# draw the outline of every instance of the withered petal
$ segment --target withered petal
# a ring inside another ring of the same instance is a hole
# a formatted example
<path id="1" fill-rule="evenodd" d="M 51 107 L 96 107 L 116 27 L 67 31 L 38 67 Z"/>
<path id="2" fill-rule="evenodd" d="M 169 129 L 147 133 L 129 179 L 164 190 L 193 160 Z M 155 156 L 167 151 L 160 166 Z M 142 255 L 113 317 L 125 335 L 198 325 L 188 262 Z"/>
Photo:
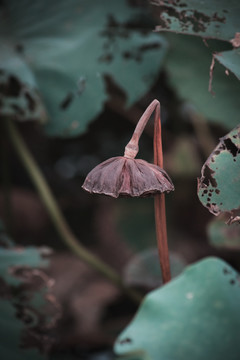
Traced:
<path id="1" fill-rule="evenodd" d="M 171 180 L 168 175 L 164 170 L 157 166 L 140 159 L 132 159 L 120 156 L 109 159 L 95 167 L 87 176 L 83 185 L 83 189 L 92 193 L 109 195 L 115 198 L 119 196 L 142 197 L 152 194 L 173 191 L 174 187 Z"/>

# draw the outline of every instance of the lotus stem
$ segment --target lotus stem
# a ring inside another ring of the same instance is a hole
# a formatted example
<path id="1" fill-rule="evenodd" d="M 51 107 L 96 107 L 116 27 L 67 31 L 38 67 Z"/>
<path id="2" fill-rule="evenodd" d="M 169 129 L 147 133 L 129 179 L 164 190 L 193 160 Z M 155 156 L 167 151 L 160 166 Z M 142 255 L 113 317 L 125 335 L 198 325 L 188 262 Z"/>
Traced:
<path id="1" fill-rule="evenodd" d="M 129 142 L 126 146 L 124 156 L 130 158 L 135 158 L 138 152 L 139 148 L 139 140 L 142 133 L 153 112 L 155 109 L 154 128 L 154 164 L 163 169 L 163 158 L 162 143 L 161 130 L 160 107 L 160 102 L 155 98 L 145 111 L 141 117 L 135 129 L 132 137 Z M 168 243 L 167 238 L 166 216 L 165 203 L 165 197 L 164 192 L 160 194 L 155 194 L 154 197 L 155 219 L 156 233 L 159 257 L 160 261 L 160 265 L 164 284 L 171 280 L 171 275 L 169 257 Z"/>

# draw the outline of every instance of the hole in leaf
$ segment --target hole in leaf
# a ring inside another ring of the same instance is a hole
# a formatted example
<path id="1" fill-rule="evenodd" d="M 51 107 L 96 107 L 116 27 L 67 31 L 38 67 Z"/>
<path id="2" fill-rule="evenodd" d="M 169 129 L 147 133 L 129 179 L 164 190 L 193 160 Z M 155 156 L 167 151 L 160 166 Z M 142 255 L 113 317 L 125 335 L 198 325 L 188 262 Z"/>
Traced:
<path id="1" fill-rule="evenodd" d="M 34 111 L 34 110 L 36 106 L 35 102 L 31 95 L 27 92 L 25 93 L 25 97 L 27 101 L 29 110 Z"/>
<path id="2" fill-rule="evenodd" d="M 12 109 L 16 111 L 17 114 L 18 112 L 18 114 L 23 116 L 25 113 L 23 109 L 19 106 L 16 104 L 11 104 Z"/>
<path id="3" fill-rule="evenodd" d="M 231 271 L 229 269 L 225 268 L 224 267 L 223 272 L 225 275 L 230 274 L 231 274 Z"/>
<path id="4" fill-rule="evenodd" d="M 227 149 L 232 155 L 234 157 L 238 154 L 239 150 L 235 144 L 230 140 L 232 139 L 226 139 L 225 138 L 224 143 Z"/>
<path id="5" fill-rule="evenodd" d="M 128 338 L 126 338 L 122 340 L 121 339 L 120 344 L 132 343 L 132 339 Z"/>
<path id="6" fill-rule="evenodd" d="M 217 183 L 215 179 L 213 177 L 214 172 L 213 170 L 209 168 L 210 167 L 206 165 L 204 169 L 204 173 L 203 174 L 204 178 L 203 183 L 204 184 L 208 186 L 209 186 L 209 183 L 210 185 L 211 183 L 212 187 L 217 187 Z"/>
<path id="7" fill-rule="evenodd" d="M 72 93 L 68 93 L 67 95 L 60 104 L 60 108 L 63 110 L 67 109 L 70 105 L 73 100 L 73 95 Z"/>

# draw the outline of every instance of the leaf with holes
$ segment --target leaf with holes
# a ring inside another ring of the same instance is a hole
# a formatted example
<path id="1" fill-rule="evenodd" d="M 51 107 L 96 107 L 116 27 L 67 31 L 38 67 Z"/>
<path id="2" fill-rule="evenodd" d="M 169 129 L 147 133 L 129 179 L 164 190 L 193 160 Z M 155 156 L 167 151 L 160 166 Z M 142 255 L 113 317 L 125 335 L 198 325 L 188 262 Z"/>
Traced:
<path id="1" fill-rule="evenodd" d="M 148 294 L 144 300 L 134 319 L 118 338 L 115 344 L 115 353 L 129 360 L 137 359 L 146 359 L 157 360 L 161 359 L 182 360 L 198 360 L 206 358 L 214 360 L 237 360 L 240 352 L 240 344 L 239 340 L 240 324 L 239 306 L 240 298 L 240 277 L 230 266 L 223 261 L 216 258 L 208 258 L 188 267 L 181 275 L 166 285 Z"/>
<path id="2" fill-rule="evenodd" d="M 49 290 L 52 285 L 52 280 L 41 270 L 48 265 L 48 260 L 42 256 L 47 254 L 46 249 L 38 249 L 34 247 L 16 247 L 12 241 L 7 237 L 1 222 L 0 224 L 0 306 L 1 310 L 0 323 L 0 352 L 3 359 L 20 360 L 43 360 L 45 358 L 36 347 L 46 350 L 51 346 L 51 339 L 47 332 L 52 329 L 59 314 L 54 298 Z"/>
<path id="3" fill-rule="evenodd" d="M 47 134 L 55 136 L 72 136 L 80 134 L 86 130 L 89 123 L 101 112 L 108 97 L 107 91 L 106 78 L 110 78 L 126 95 L 127 103 L 131 104 L 140 98 L 149 88 L 155 80 L 160 68 L 167 49 L 167 42 L 158 34 L 152 32 L 151 14 L 146 14 L 146 8 L 130 6 L 126 0 L 114 1 L 104 0 L 93 4 L 88 0 L 50 1 L 45 0 L 38 2 L 27 0 L 10 0 L 1 2 L 0 13 L 0 40 L 1 44 L 0 67 L 0 115 L 5 116 L 13 116 L 19 120 L 39 119 L 44 122 Z"/>
<path id="4" fill-rule="evenodd" d="M 157 31 L 167 31 L 190 35 L 194 35 L 202 37 L 205 39 L 215 39 L 227 41 L 234 47 L 234 50 L 217 53 L 213 55 L 220 63 L 235 74 L 239 80 L 240 70 L 240 59 L 239 55 L 240 39 L 240 30 L 239 26 L 240 10 L 240 4 L 238 0 L 231 0 L 227 2 L 224 0 L 198 1 L 200 0 L 183 0 L 170 2 L 166 0 L 156 0 L 154 1 L 149 1 L 153 3 L 154 9 L 158 14 L 160 23 L 156 28 Z"/>
<path id="5" fill-rule="evenodd" d="M 217 63 L 215 65 L 212 87 L 215 93 L 214 95 L 208 92 L 209 80 L 209 69 L 212 59 L 211 50 L 204 45 L 201 39 L 194 37 L 172 34 L 168 34 L 167 38 L 169 42 L 170 50 L 167 57 L 166 68 L 169 74 L 169 80 L 173 87 L 176 88 L 180 96 L 184 99 L 192 102 L 195 107 L 195 111 L 204 115 L 209 122 L 215 123 L 223 125 L 227 129 L 231 129 L 239 123 L 238 113 L 240 112 L 240 104 L 239 100 L 240 84 L 233 74 L 226 75 L 223 67 Z M 218 49 L 220 43 L 212 42 L 211 45 L 213 49 Z"/>
<path id="6" fill-rule="evenodd" d="M 217 218 L 218 219 L 214 219 L 208 224 L 207 229 L 208 238 L 211 245 L 220 248 L 233 249 L 240 250 L 240 226 L 237 224 L 233 224 L 230 226 L 227 224 L 222 220 Z"/>
<path id="7" fill-rule="evenodd" d="M 236 34 L 239 30 L 240 4 L 238 0 L 213 0 L 209 1 L 205 0 L 180 0 L 176 1 L 160 0 L 150 0 L 154 7 L 154 9 L 158 15 L 160 24 L 157 26 L 156 30 L 161 31 L 172 31 L 184 34 L 200 36 L 206 38 L 211 38 L 229 41 L 235 38 Z"/>
<path id="8" fill-rule="evenodd" d="M 219 143 L 202 167 L 201 177 L 198 181 L 198 196 L 203 205 L 212 213 L 216 215 L 226 212 L 230 214 L 230 222 L 238 221 L 240 210 L 240 125 L 239 125 L 225 136 L 221 138 Z"/>

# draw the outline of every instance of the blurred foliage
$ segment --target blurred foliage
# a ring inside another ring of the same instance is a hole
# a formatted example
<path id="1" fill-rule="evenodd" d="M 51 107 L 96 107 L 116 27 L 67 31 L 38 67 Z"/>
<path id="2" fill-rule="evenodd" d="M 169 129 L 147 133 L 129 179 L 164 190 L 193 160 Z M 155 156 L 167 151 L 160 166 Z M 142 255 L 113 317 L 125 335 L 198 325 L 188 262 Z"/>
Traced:
<path id="1" fill-rule="evenodd" d="M 207 231 L 209 239 L 211 245 L 216 247 L 219 248 L 225 248 L 231 250 L 240 250 L 240 228 L 239 224 L 233 224 L 230 226 L 227 224 L 221 219 L 217 218 L 218 219 L 214 219 L 208 224 L 207 229 Z"/>
<path id="2" fill-rule="evenodd" d="M 177 137 L 177 138 L 169 152 L 168 152 L 164 158 L 164 162 L 165 162 L 169 173 L 173 176 L 177 178 L 181 177 L 184 178 L 188 177 L 191 178 L 196 177 L 200 168 L 200 158 L 196 148 L 196 146 L 193 140 L 190 136 L 185 135 Z"/>
<path id="3" fill-rule="evenodd" d="M 235 215 L 236 217 L 235 211 L 240 208 L 240 179 L 239 175 L 240 161 L 240 126 L 238 126 L 221 139 L 218 145 L 206 161 L 202 168 L 201 177 L 199 181 L 198 194 L 199 198 L 203 205 L 207 207 L 209 211 L 215 215 L 218 215 L 224 212 L 229 212 L 231 216 L 231 221 L 234 221 Z"/>
<path id="4" fill-rule="evenodd" d="M 89 123 L 102 111 L 104 104 L 108 97 L 106 90 L 106 78 L 110 78 L 126 93 L 128 105 L 132 104 L 146 92 L 155 80 L 166 52 L 167 44 L 164 38 L 152 32 L 153 23 L 142 8 L 131 7 L 126 0 L 115 2 L 106 0 L 92 4 L 86 0 L 55 1 L 49 2 L 45 0 L 40 2 L 10 0 L 2 3 L 0 16 L 1 22 L 1 41 L 2 49 L 0 58 L 1 82 L 1 114 L 5 116 L 11 115 L 20 120 L 37 119 L 45 123 L 45 129 L 48 135 L 67 136 L 78 135 L 85 131 Z"/>
<path id="5" fill-rule="evenodd" d="M 1 341 L 0 350 L 2 358 L 11 360 L 32 359 L 40 360 L 46 358 L 34 347 L 38 347 L 45 350 L 50 346 L 52 341 L 47 334 L 47 329 L 51 328 L 51 321 L 53 320 L 46 311 L 46 305 L 52 301 L 47 300 L 47 294 L 52 282 L 41 269 L 46 267 L 48 263 L 47 259 L 42 256 L 50 252 L 45 249 L 38 249 L 35 247 L 16 247 L 12 241 L 7 236 L 1 222 L 0 227 L 0 333 Z M 44 335 L 40 334 L 45 331 Z"/>
<path id="6" fill-rule="evenodd" d="M 206 357 L 219 360 L 227 358 L 233 360 L 237 360 L 240 350 L 239 337 L 240 325 L 239 306 L 240 297 L 239 276 L 228 264 L 216 258 L 208 258 L 188 267 L 179 277 L 163 287 L 152 292 L 147 295 L 134 319 L 118 338 L 115 344 L 115 350 L 118 355 L 123 355 L 125 359 L 149 359 L 153 360 L 166 359 L 178 360 L 183 359 L 194 359 L 199 360 Z M 137 352 L 141 355 L 136 357 Z"/>
<path id="7" fill-rule="evenodd" d="M 214 123 L 220 124 L 229 130 L 239 123 L 238 113 L 240 109 L 239 99 L 240 85 L 238 80 L 232 75 L 227 76 L 222 67 L 217 62 L 215 66 L 212 86 L 215 94 L 214 95 L 208 91 L 209 81 L 209 71 L 212 57 L 210 49 L 203 43 L 201 39 L 194 37 L 170 34 L 167 37 L 170 45 L 170 49 L 167 57 L 166 68 L 169 74 L 169 80 L 180 96 L 184 99 L 191 100 L 197 111 L 202 114 L 210 121 Z M 211 42 L 212 51 L 221 45 Z"/>
<path id="8" fill-rule="evenodd" d="M 130 260 L 126 266 L 124 270 L 124 279 L 126 283 L 130 286 L 141 286 L 147 288 L 156 288 L 162 284 L 162 275 L 159 261 L 158 248 L 147 248 L 146 250 L 139 252 L 134 256 Z M 186 264 L 181 257 L 176 254 L 170 254 L 170 260 L 171 274 L 173 278 L 180 274 L 183 270 Z"/>
<path id="9" fill-rule="evenodd" d="M 240 80 L 240 50 L 238 49 L 234 49 L 236 50 L 228 51 L 224 51 L 214 56 L 219 62 L 229 70 Z"/>
<path id="10" fill-rule="evenodd" d="M 122 236 L 124 240 L 128 243 L 133 250 L 138 251 L 142 250 L 152 245 L 152 246 L 156 244 L 155 228 L 154 215 L 154 209 L 153 198 L 137 199 L 131 199 L 125 198 L 118 200 L 118 205 L 115 211 L 116 220 L 117 228 L 119 232 Z"/>

